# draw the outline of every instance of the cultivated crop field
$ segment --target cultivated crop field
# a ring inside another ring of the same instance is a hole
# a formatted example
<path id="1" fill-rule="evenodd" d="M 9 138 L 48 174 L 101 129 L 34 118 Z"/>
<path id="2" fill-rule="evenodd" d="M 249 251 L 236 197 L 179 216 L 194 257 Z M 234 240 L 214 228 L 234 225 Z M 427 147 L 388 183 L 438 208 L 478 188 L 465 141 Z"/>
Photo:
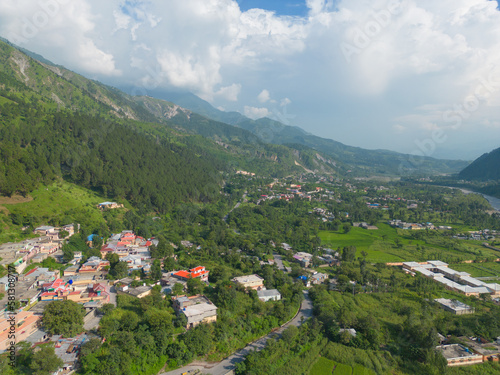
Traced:
<path id="1" fill-rule="evenodd" d="M 478 241 L 462 241 L 449 238 L 441 232 L 432 232 L 432 236 L 422 231 L 419 239 L 412 237 L 417 231 L 406 231 L 394 228 L 383 222 L 377 223 L 378 230 L 368 230 L 354 226 L 347 234 L 342 231 L 320 231 L 319 235 L 323 245 L 335 249 L 351 246 L 355 246 L 357 250 L 357 256 L 360 256 L 362 251 L 367 253 L 366 261 L 380 263 L 411 261 L 423 261 L 431 259 L 436 259 L 451 263 L 487 257 L 496 258 L 499 254 L 482 246 Z"/>

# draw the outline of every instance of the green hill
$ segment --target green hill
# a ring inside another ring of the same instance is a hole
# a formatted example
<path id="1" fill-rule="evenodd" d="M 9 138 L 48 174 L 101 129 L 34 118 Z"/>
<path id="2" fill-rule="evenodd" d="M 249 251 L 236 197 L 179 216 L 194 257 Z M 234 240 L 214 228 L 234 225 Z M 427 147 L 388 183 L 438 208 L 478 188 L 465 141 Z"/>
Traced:
<path id="1" fill-rule="evenodd" d="M 346 145 L 336 141 L 313 135 L 298 127 L 285 125 L 280 122 L 267 118 L 252 120 L 236 112 L 223 112 L 213 107 L 207 102 L 190 93 L 160 92 L 154 93 L 159 97 L 173 101 L 182 106 L 217 121 L 221 121 L 248 130 L 260 138 L 263 142 L 277 144 L 299 144 L 315 150 L 352 170 L 362 175 L 381 174 L 397 175 L 414 174 L 427 174 L 456 173 L 467 165 L 466 161 L 443 160 L 426 157 L 411 156 L 387 150 L 369 150 Z M 409 160 L 416 160 L 418 163 L 410 163 Z"/>
<path id="2" fill-rule="evenodd" d="M 0 165 L 0 195 L 21 194 L 25 196 L 42 185 L 51 183 L 58 177 L 95 191 L 105 198 L 129 200 L 133 205 L 164 212 L 180 201 L 197 201 L 202 202 L 218 199 L 222 177 L 220 172 L 242 169 L 277 177 L 312 170 L 336 174 L 336 163 L 307 148 L 266 144 L 249 131 L 209 119 L 168 102 L 148 97 L 132 97 L 116 89 L 88 79 L 56 65 L 36 60 L 8 44 L 0 41 L 0 154 L 2 158 Z"/>
<path id="3" fill-rule="evenodd" d="M 467 180 L 476 180 L 480 181 L 495 180 L 500 180 L 500 148 L 494 150 L 489 153 L 484 154 L 474 161 L 468 166 L 462 170 L 459 174 L 459 178 Z"/>

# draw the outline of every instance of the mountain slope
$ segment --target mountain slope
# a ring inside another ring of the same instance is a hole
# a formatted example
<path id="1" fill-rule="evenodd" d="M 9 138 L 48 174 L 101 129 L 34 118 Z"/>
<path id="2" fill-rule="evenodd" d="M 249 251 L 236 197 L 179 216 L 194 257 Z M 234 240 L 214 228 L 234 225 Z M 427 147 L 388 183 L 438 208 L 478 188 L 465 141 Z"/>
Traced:
<path id="1" fill-rule="evenodd" d="M 96 100 L 85 92 L 26 55 L 4 43 L 0 44 L 0 195 L 11 195 L 17 192 L 26 195 L 42 184 L 48 184 L 59 177 L 96 191 L 104 196 L 116 199 L 126 199 L 137 206 L 164 212 L 180 201 L 202 201 L 213 200 L 219 196 L 221 177 L 216 167 L 221 164 L 210 155 L 196 154 L 189 148 L 165 138 L 161 140 L 137 132 L 142 123 L 121 119 L 115 107 Z"/>
<path id="2" fill-rule="evenodd" d="M 401 174 L 426 173 L 456 173 L 467 165 L 466 161 L 443 160 L 426 157 L 411 156 L 387 150 L 369 150 L 346 145 L 336 141 L 313 135 L 296 126 L 289 126 L 268 118 L 252 120 L 236 112 L 224 112 L 214 108 L 208 103 L 192 94 L 186 93 L 157 92 L 155 95 L 175 102 L 191 110 L 218 121 L 223 121 L 250 131 L 265 142 L 277 144 L 301 144 L 325 154 L 361 173 Z M 416 160 L 418 165 L 410 163 L 409 160 Z"/>
<path id="3" fill-rule="evenodd" d="M 309 150 L 266 144 L 249 131 L 206 118 L 171 103 L 147 97 L 131 97 L 118 90 L 85 78 L 62 67 L 38 61 L 7 44 L 0 41 L 0 194 L 9 195 L 17 192 L 26 195 L 41 185 L 45 185 L 60 177 L 96 191 L 113 200 L 126 199 L 135 205 L 164 212 L 180 201 L 206 201 L 218 198 L 222 171 L 242 169 L 277 177 L 303 172 L 307 169 L 336 174 L 335 162 Z"/>
<path id="4" fill-rule="evenodd" d="M 468 166 L 462 170 L 459 174 L 459 178 L 467 180 L 477 180 L 481 181 L 494 180 L 500 180 L 500 148 L 494 150 L 489 153 L 484 154 L 474 161 Z"/>

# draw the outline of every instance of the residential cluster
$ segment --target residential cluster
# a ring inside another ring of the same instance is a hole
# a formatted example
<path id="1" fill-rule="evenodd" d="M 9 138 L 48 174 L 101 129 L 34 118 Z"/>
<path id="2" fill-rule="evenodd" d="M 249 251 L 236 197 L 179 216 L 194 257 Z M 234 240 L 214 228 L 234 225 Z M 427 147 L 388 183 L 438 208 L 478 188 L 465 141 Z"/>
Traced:
<path id="1" fill-rule="evenodd" d="M 6 268 L 10 264 L 14 265 L 17 273 L 22 273 L 30 263 L 40 263 L 49 256 L 56 258 L 62 258 L 62 252 L 60 250 L 65 239 L 70 237 L 80 229 L 78 224 L 69 224 L 61 227 L 45 226 L 40 226 L 32 232 L 41 236 L 15 243 L 7 243 L 0 245 L 0 264 Z M 60 233 L 64 234 L 63 238 L 60 237 Z"/>
<path id="2" fill-rule="evenodd" d="M 398 219 L 394 220 L 388 221 L 388 224 L 392 227 L 407 230 L 422 230 L 427 229 L 432 230 L 436 229 L 443 230 L 450 230 L 453 228 L 449 226 L 434 226 L 433 223 L 429 222 L 425 223 L 408 223 Z"/>
<path id="3" fill-rule="evenodd" d="M 264 282 L 264 278 L 255 274 L 250 275 L 235 277 L 232 280 L 232 282 L 239 284 L 246 288 L 252 289 L 257 291 L 257 295 L 260 300 L 266 302 L 271 300 L 276 301 L 281 300 L 281 296 L 280 292 L 276 289 L 266 289 Z"/>

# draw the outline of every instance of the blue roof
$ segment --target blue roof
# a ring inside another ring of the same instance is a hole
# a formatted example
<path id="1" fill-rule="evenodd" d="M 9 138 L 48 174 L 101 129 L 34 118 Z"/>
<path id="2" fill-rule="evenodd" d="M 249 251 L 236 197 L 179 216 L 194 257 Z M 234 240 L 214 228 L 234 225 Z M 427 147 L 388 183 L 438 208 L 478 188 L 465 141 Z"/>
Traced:
<path id="1" fill-rule="evenodd" d="M 94 236 L 97 236 L 97 234 L 92 234 L 87 237 L 87 241 L 92 241 Z"/>

